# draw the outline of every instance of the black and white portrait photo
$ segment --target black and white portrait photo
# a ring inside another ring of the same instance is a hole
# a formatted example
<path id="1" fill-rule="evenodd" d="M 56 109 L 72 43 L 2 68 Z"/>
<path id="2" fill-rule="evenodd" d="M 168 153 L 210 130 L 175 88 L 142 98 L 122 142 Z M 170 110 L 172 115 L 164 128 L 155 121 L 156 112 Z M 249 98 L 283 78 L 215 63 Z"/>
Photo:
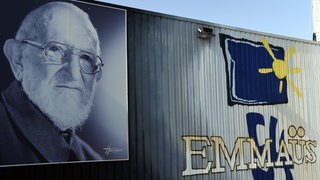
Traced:
<path id="1" fill-rule="evenodd" d="M 80 1 L 65 1 L 31 0 L 27 2 L 14 1 L 1 1 L 1 22 L 5 22 L 1 29 L 0 90 L 0 166 L 10 166 L 49 163 L 128 160 L 128 101 L 126 29 L 126 10 Z"/>

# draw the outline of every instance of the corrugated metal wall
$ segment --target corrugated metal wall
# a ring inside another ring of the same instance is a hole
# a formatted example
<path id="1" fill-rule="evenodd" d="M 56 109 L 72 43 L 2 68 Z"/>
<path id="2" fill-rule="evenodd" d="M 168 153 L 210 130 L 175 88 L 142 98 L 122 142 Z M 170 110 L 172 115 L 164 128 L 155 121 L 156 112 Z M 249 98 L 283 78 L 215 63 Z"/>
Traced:
<path id="1" fill-rule="evenodd" d="M 130 161 L 109 162 L 31 166 L 0 168 L 0 179 L 44 179 L 44 177 L 52 179 L 77 179 L 81 180 L 94 179 L 149 180 L 157 179 L 161 180 L 192 179 L 252 179 L 251 171 L 237 171 L 231 172 L 226 166 L 226 173 L 182 177 L 182 172 L 185 168 L 185 157 L 183 135 L 222 136 L 230 152 L 236 139 L 241 136 L 249 136 L 245 117 L 247 112 L 258 112 L 265 115 L 267 122 L 270 115 L 275 116 L 284 120 L 278 122 L 278 130 L 286 129 L 291 124 L 297 124 L 305 127 L 307 134 L 319 141 L 319 130 L 313 127 L 319 127 L 318 95 L 320 88 L 309 87 L 320 75 L 317 69 L 320 65 L 314 59 L 315 55 L 319 55 L 319 47 L 315 44 L 241 30 L 220 27 L 205 23 L 129 9 L 127 14 L 128 36 L 129 126 Z M 283 47 L 286 51 L 293 44 L 298 51 L 290 62 L 307 70 L 297 77 L 291 77 L 303 93 L 311 93 L 314 98 L 314 104 L 309 103 L 310 99 L 298 99 L 292 91 L 288 90 L 288 96 L 292 99 L 287 105 L 265 106 L 228 106 L 226 75 L 226 67 L 219 41 L 219 33 L 227 34 L 238 38 L 244 38 L 253 41 L 261 41 L 261 36 L 266 36 L 270 44 Z M 296 173 L 294 175 L 302 179 L 306 174 L 315 179 L 319 174 L 319 162 L 315 164 L 299 170 L 307 174 Z M 213 39 L 201 39 L 197 37 L 197 29 L 202 26 L 211 27 L 216 35 Z M 202 159 L 198 158 L 196 164 L 202 168 L 206 165 Z M 281 173 L 277 174 L 275 179 L 285 178 L 284 171 L 280 169 Z M 289 108 L 292 113 L 300 115 L 300 120 L 290 113 L 284 114 Z M 261 132 L 261 136 L 267 137 L 269 132 Z M 306 118 L 310 122 L 305 122 Z"/>

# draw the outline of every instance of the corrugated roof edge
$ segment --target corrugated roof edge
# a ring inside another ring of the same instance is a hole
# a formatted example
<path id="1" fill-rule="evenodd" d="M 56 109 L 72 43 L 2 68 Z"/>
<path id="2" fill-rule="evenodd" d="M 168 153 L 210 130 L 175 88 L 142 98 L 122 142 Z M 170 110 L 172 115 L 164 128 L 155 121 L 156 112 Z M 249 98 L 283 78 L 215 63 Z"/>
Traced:
<path id="1" fill-rule="evenodd" d="M 276 38 L 287 40 L 297 41 L 316 45 L 320 45 L 320 43 L 315 41 L 298 38 L 281 35 L 258 31 L 243 28 L 239 27 L 229 26 L 221 24 L 206 21 L 189 18 L 173 15 L 157 12 L 146 10 L 120 5 L 109 3 L 93 0 L 95 1 L 89 0 L 70 0 L 73 1 L 84 2 L 91 3 L 99 5 L 108 6 L 121 9 L 125 9 L 125 10 L 134 12 L 139 13 L 151 15 L 158 16 L 166 18 L 179 20 L 194 23 L 201 24 L 205 26 L 208 26 L 222 28 L 244 32 L 250 33 L 263 36 L 270 36 Z"/>

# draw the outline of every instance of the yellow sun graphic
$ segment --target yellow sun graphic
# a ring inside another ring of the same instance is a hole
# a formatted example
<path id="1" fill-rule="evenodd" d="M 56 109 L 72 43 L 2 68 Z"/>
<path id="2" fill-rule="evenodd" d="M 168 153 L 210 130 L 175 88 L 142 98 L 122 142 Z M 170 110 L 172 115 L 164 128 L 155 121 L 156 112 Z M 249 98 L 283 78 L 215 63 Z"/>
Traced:
<path id="1" fill-rule="evenodd" d="M 288 63 L 289 58 L 295 53 L 295 49 L 294 47 L 290 47 L 289 51 L 285 54 L 284 60 L 278 59 L 274 56 L 274 54 L 271 49 L 268 43 L 264 37 L 261 40 L 264 46 L 272 58 L 273 59 L 272 68 L 260 68 L 258 69 L 259 73 L 264 74 L 270 73 L 273 72 L 280 81 L 279 88 L 279 93 L 281 93 L 283 88 L 283 79 L 285 78 L 292 88 L 297 94 L 300 98 L 302 95 L 302 93 L 301 92 L 288 77 L 287 75 L 290 73 L 291 74 L 300 73 L 300 68 L 293 68 L 289 70 Z"/>

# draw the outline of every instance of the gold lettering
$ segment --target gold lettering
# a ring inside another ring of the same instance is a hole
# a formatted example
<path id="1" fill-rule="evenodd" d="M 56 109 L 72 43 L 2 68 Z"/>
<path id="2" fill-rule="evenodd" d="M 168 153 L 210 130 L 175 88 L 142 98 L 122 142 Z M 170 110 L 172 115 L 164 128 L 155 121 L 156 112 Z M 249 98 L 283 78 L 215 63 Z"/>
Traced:
<path id="1" fill-rule="evenodd" d="M 312 163 L 316 162 L 317 159 L 316 154 L 314 150 L 314 149 L 317 145 L 317 142 L 314 140 L 310 140 L 306 141 L 306 149 L 309 154 L 306 155 L 306 162 L 308 162 Z"/>
<path id="2" fill-rule="evenodd" d="M 239 170 L 243 170 L 247 169 L 247 165 L 244 162 L 244 158 L 243 143 L 245 142 L 246 138 L 240 137 L 236 140 L 231 156 L 230 156 L 227 148 L 222 138 L 218 136 L 212 136 L 211 139 L 214 144 L 215 165 L 216 166 L 212 168 L 212 173 L 225 172 L 225 167 L 223 166 L 221 166 L 220 155 L 220 149 L 221 149 L 224 155 L 225 160 L 227 161 L 231 170 L 232 171 L 233 171 L 236 163 L 236 158 L 238 154 L 240 154 L 239 158 L 240 162 L 240 164 L 236 166 L 236 169 Z"/>
<path id="3" fill-rule="evenodd" d="M 262 154 L 260 154 L 259 150 L 253 138 L 248 138 L 248 140 L 250 143 L 250 149 L 251 161 L 249 164 L 249 169 L 256 169 L 257 167 L 257 162 L 259 162 L 259 167 L 263 168 L 268 167 L 272 167 L 273 165 L 272 161 L 271 163 L 271 158 L 270 145 L 272 141 L 272 139 L 266 139 L 265 142 L 264 148 L 262 152 Z M 255 154 L 257 157 L 256 159 L 254 156 Z M 268 161 L 265 161 L 266 160 Z"/>
<path id="4" fill-rule="evenodd" d="M 305 141 L 303 140 L 299 140 L 304 142 L 300 143 L 299 142 L 300 148 L 299 150 L 297 149 L 298 141 L 297 139 L 290 139 L 289 138 L 288 143 L 292 145 L 292 154 L 294 163 L 298 164 L 302 164 L 303 163 L 304 155 L 304 151 Z M 300 152 L 300 156 L 299 154 L 300 160 L 298 157 L 298 152 Z"/>
<path id="5" fill-rule="evenodd" d="M 276 166 L 283 166 L 283 161 L 280 160 L 281 157 L 285 157 L 286 158 L 285 163 L 285 165 L 292 165 L 293 163 L 293 161 L 291 161 L 289 155 L 287 146 L 284 140 L 281 140 L 280 142 L 280 146 L 279 148 L 277 161 L 275 163 Z"/>
<path id="6" fill-rule="evenodd" d="M 182 176 L 186 176 L 202 174 L 208 174 L 210 170 L 212 163 L 213 162 L 208 162 L 206 168 L 202 169 L 193 169 L 192 164 L 192 156 L 196 155 L 200 155 L 202 158 L 206 158 L 206 147 L 211 145 L 208 137 L 206 136 L 183 136 L 182 138 L 185 142 L 186 165 L 186 169 L 182 171 Z M 201 150 L 192 150 L 192 141 L 201 141 L 205 142 L 206 146 L 203 146 Z"/>

